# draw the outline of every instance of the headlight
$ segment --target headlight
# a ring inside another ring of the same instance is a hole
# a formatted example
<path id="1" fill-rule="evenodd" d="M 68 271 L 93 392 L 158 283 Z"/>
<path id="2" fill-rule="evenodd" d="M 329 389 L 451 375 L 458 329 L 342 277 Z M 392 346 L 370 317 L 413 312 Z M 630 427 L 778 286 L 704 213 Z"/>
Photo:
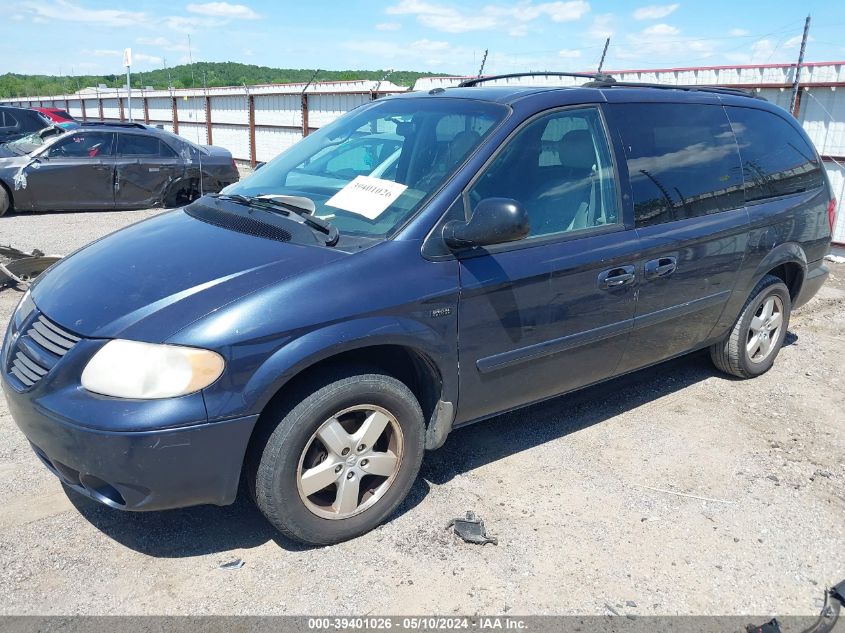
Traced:
<path id="1" fill-rule="evenodd" d="M 17 306 L 13 315 L 14 325 L 14 330 L 18 331 L 26 320 L 35 309 L 35 305 L 32 299 L 30 290 L 27 290 Z"/>
<path id="2" fill-rule="evenodd" d="M 114 397 L 137 399 L 153 399 L 179 396 L 195 392 L 213 383 L 223 373 L 224 361 L 220 355 L 208 350 L 170 345 L 154 344 L 125 340 L 113 340 L 100 349 L 88 363 L 82 374 L 81 381 L 84 388 L 91 392 Z"/>

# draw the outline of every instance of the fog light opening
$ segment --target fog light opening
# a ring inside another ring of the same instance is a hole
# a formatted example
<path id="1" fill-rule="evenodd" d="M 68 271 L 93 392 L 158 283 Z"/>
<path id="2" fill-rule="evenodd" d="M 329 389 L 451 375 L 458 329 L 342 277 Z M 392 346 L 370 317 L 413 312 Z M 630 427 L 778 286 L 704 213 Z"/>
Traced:
<path id="1" fill-rule="evenodd" d="M 94 476 L 87 474 L 80 476 L 80 481 L 83 487 L 95 498 L 102 503 L 114 507 L 122 507 L 126 506 L 126 501 L 118 490 L 113 486 Z"/>

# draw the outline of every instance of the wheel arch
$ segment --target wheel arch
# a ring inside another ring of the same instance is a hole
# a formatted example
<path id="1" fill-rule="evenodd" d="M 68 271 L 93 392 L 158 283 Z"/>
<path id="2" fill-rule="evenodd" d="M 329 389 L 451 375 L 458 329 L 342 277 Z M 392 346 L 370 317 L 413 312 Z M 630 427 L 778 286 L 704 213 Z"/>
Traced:
<path id="1" fill-rule="evenodd" d="M 457 350 L 436 333 L 415 320 L 381 319 L 339 323 L 325 329 L 312 332 L 283 346 L 257 370 L 245 388 L 246 398 L 256 403 L 255 411 L 262 414 L 249 444 L 255 443 L 266 434 L 265 426 L 273 422 L 265 413 L 287 405 L 286 398 L 292 393 L 300 393 L 332 368 L 341 365 L 352 367 L 368 366 L 378 369 L 402 382 L 412 391 L 421 406 L 426 424 L 427 446 L 432 449 L 442 445 L 451 429 L 457 396 Z M 326 341 L 335 342 L 327 346 Z"/>
<path id="2" fill-rule="evenodd" d="M 751 287 L 755 287 L 764 276 L 772 275 L 781 279 L 789 290 L 790 298 L 793 302 L 799 296 L 807 271 L 807 262 L 806 255 L 800 245 L 794 242 L 787 242 L 774 247 L 759 264 L 755 273 Z"/>

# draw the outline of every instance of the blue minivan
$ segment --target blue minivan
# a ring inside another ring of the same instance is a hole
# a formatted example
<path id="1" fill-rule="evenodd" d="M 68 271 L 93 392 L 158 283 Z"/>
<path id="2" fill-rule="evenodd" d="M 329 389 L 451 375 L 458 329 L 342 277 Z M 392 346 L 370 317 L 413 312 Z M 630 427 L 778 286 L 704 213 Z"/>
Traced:
<path id="1" fill-rule="evenodd" d="M 244 479 L 261 511 L 281 533 L 308 543 L 329 544 L 361 535 L 390 517 L 412 486 L 426 450 L 440 447 L 455 428 L 706 347 L 720 370 L 747 379 L 770 369 L 786 335 L 791 310 L 807 302 L 824 283 L 835 203 L 817 152 L 788 112 L 739 90 L 623 84 L 600 75 L 578 87 L 485 86 L 481 78 L 455 88 L 376 99 L 318 130 L 238 184 L 94 242 L 49 269 L 23 297 L 8 327 L 0 359 L 0 376 L 12 415 L 43 463 L 68 487 L 115 508 L 138 511 L 233 502 Z"/>

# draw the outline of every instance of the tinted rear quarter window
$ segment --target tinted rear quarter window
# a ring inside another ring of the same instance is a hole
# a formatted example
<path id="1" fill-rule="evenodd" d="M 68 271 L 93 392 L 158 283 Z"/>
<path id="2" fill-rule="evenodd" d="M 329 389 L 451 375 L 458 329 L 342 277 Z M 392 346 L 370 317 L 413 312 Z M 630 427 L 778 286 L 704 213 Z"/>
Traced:
<path id="1" fill-rule="evenodd" d="M 823 185 L 823 176 L 814 150 L 796 128 L 778 114 L 762 110 L 732 106 L 726 108 L 739 146 L 746 189 L 746 201 L 751 202 L 817 189 Z"/>
<path id="2" fill-rule="evenodd" d="M 160 142 L 157 137 L 134 134 L 119 134 L 118 153 L 124 156 L 153 157 L 159 157 L 161 151 L 160 146 Z"/>
<path id="3" fill-rule="evenodd" d="M 15 127 L 19 124 L 16 119 L 12 113 L 8 111 L 5 111 L 1 114 L 4 118 L 4 124 L 3 122 L 4 127 Z"/>
<path id="4" fill-rule="evenodd" d="M 743 207 L 742 174 L 736 141 L 723 108 L 719 105 L 679 104 L 619 104 L 612 108 L 623 143 L 632 191 L 637 226 L 647 226 L 701 216 Z"/>

